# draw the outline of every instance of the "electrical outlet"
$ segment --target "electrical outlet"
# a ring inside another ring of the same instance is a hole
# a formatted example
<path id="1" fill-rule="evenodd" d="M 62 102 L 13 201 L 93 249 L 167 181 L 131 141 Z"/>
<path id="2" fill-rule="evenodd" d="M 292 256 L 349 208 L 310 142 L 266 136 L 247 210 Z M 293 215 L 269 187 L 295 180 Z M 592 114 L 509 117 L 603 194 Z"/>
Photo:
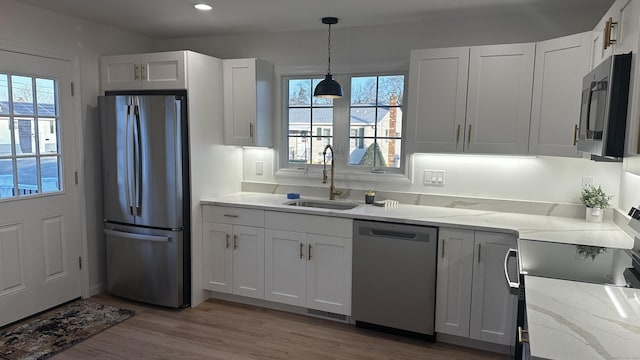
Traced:
<path id="1" fill-rule="evenodd" d="M 583 176 L 582 179 L 582 186 L 583 188 L 589 186 L 593 186 L 594 184 L 594 177 L 592 176 Z"/>
<path id="2" fill-rule="evenodd" d="M 445 184 L 445 175 L 446 171 L 444 170 L 435 170 L 425 169 L 423 179 L 424 185 L 439 186 L 444 186 Z"/>
<path id="3" fill-rule="evenodd" d="M 256 161 L 255 164 L 255 174 L 258 175 L 263 175 L 263 162 L 261 161 Z"/>

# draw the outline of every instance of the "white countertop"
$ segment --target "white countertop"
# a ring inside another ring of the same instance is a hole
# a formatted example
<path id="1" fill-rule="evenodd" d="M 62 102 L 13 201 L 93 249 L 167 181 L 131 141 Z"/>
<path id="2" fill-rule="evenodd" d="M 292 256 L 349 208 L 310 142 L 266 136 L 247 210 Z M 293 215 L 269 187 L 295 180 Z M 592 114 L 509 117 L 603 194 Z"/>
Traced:
<path id="1" fill-rule="evenodd" d="M 528 325 L 531 354 L 532 359 L 560 359 L 564 360 L 577 359 L 640 359 L 640 290 L 529 276 L 525 276 Z"/>
<path id="2" fill-rule="evenodd" d="M 242 192 L 219 197 L 202 199 L 200 203 L 205 204 L 245 207 L 259 207 L 263 209 L 339 217 L 438 226 L 451 226 L 464 229 L 513 233 L 521 239 L 557 242 L 574 244 L 621 248 L 633 248 L 633 240 L 616 225 L 610 222 L 598 223 L 587 223 L 584 219 L 499 212 L 402 204 L 386 208 L 363 204 L 351 210 L 336 210 L 296 207 L 283 204 L 288 201 L 285 195 Z"/>

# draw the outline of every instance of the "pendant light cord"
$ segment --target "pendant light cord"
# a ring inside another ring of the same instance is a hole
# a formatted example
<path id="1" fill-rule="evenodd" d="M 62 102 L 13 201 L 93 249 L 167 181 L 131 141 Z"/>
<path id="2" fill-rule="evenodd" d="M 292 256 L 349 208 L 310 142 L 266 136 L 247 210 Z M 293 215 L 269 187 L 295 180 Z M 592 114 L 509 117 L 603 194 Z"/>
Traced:
<path id="1" fill-rule="evenodd" d="M 328 33 L 328 74 L 331 74 L 331 24 L 329 24 Z"/>

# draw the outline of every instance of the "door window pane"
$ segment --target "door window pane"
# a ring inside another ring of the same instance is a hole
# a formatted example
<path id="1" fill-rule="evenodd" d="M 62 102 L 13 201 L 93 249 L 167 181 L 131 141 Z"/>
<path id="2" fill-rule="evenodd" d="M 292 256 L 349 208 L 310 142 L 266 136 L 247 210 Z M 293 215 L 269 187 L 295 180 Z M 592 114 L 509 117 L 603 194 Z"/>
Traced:
<path id="1" fill-rule="evenodd" d="M 12 159 L 0 159 L 0 199 L 4 198 L 13 197 L 15 189 L 13 171 L 13 163 Z"/>
<path id="2" fill-rule="evenodd" d="M 40 154 L 54 154 L 58 153 L 57 120 L 54 118 L 38 118 L 38 128 L 39 150 Z"/>
<path id="3" fill-rule="evenodd" d="M 34 115 L 34 110 L 33 103 L 34 99 L 33 92 L 33 85 L 31 77 L 19 76 L 15 75 L 11 76 L 12 88 L 13 112 L 17 115 Z"/>
<path id="4" fill-rule="evenodd" d="M 36 81 L 36 89 L 37 107 L 37 111 L 39 116 L 56 116 L 57 114 L 56 102 L 55 81 L 48 79 L 42 79 L 38 78 Z"/>
<path id="5" fill-rule="evenodd" d="M 36 157 L 31 157 L 29 158 L 18 158 L 16 161 L 17 165 L 18 179 L 18 196 L 23 195 L 27 195 L 34 194 L 38 193 L 38 172 L 36 164 Z"/>
<path id="6" fill-rule="evenodd" d="M 40 161 L 42 185 L 42 192 L 45 193 L 50 192 L 57 191 L 61 190 L 60 184 L 59 163 L 59 156 L 53 157 L 42 157 Z"/>
<path id="7" fill-rule="evenodd" d="M 2 117 L 0 120 L 0 156 L 9 156 L 12 154 L 11 145 L 11 137 L 10 122 L 9 118 Z"/>
<path id="8" fill-rule="evenodd" d="M 15 120 L 16 126 L 14 127 L 15 131 L 15 146 L 16 155 L 28 155 L 35 154 L 36 151 L 35 146 L 34 119 L 27 119 L 24 118 Z"/>
<path id="9" fill-rule="evenodd" d="M 8 76 L 5 74 L 0 74 L 0 114 L 9 114 L 9 99 Z"/>

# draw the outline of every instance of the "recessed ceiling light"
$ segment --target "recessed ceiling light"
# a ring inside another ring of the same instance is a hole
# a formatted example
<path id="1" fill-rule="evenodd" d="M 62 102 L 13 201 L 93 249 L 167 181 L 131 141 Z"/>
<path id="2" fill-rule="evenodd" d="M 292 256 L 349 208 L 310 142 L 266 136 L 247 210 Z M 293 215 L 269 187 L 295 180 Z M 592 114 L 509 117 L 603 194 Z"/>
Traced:
<path id="1" fill-rule="evenodd" d="M 212 9 L 212 6 L 202 3 L 198 3 L 200 4 L 195 4 L 194 7 L 199 10 L 204 11 L 208 11 Z"/>

